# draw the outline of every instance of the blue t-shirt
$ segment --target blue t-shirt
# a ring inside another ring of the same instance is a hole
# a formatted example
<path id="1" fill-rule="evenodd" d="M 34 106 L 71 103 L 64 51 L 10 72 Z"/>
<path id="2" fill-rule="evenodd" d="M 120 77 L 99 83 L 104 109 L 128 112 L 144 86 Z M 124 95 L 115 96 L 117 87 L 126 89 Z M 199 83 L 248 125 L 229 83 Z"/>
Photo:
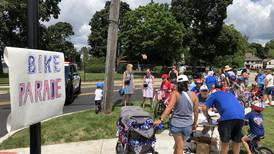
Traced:
<path id="1" fill-rule="evenodd" d="M 199 93 L 200 92 L 200 88 L 199 90 L 196 86 L 192 88 L 191 91 L 195 93 Z"/>
<path id="2" fill-rule="evenodd" d="M 218 91 L 212 94 L 211 95 L 206 102 L 206 106 L 209 108 L 213 107 L 217 108 L 218 111 L 221 117 L 220 120 L 223 121 L 230 120 L 239 119 L 243 120 L 245 117 L 244 113 L 244 109 L 243 107 L 234 95 L 228 92 L 220 91 Z"/>
<path id="3" fill-rule="evenodd" d="M 263 85 L 264 84 L 265 76 L 266 78 L 265 74 L 258 74 L 256 77 L 256 81 L 258 85 Z"/>
<path id="4" fill-rule="evenodd" d="M 213 85 L 216 85 L 217 81 L 217 80 L 215 76 L 210 76 L 212 75 L 208 76 L 207 76 L 205 80 L 205 84 L 206 84 L 209 90 L 211 90 Z"/>
<path id="5" fill-rule="evenodd" d="M 264 136 L 263 118 L 263 115 L 260 113 L 253 111 L 249 112 L 249 113 L 245 115 L 245 119 L 249 121 L 250 133 L 258 136 Z"/>

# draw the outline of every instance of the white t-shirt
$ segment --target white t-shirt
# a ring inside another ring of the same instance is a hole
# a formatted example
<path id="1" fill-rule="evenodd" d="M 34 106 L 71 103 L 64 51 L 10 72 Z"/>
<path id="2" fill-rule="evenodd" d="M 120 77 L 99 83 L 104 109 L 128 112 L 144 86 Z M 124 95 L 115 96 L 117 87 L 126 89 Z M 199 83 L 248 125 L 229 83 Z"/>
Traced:
<path id="1" fill-rule="evenodd" d="M 97 101 L 102 100 L 103 96 L 103 90 L 101 89 L 96 89 L 95 92 L 95 101 Z"/>
<path id="2" fill-rule="evenodd" d="M 273 85 L 273 75 L 272 74 L 268 74 L 265 79 L 266 81 L 267 79 L 268 83 L 266 86 L 267 87 L 272 87 Z"/>

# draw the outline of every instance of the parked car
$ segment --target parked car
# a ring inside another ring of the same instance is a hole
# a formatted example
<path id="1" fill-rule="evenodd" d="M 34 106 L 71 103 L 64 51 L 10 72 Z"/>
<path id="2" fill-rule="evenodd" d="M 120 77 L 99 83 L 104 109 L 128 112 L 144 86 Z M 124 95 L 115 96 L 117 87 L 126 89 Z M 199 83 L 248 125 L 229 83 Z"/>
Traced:
<path id="1" fill-rule="evenodd" d="M 77 71 L 76 67 L 77 65 L 73 63 L 69 62 L 65 62 L 65 78 L 66 96 L 65 105 L 68 105 L 72 103 L 75 97 L 75 95 L 81 93 L 81 79 L 80 75 Z"/>

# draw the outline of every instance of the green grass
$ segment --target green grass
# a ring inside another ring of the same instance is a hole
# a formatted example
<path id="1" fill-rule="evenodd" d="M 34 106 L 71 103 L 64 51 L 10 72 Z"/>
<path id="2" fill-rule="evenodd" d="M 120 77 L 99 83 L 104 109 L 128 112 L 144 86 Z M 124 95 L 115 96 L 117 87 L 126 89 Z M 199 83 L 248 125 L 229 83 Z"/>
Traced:
<path id="1" fill-rule="evenodd" d="M 115 125 L 119 115 L 120 109 L 117 107 L 111 115 L 107 115 L 101 114 L 96 115 L 94 111 L 92 110 L 74 114 L 61 117 L 42 123 L 42 128 L 41 132 L 42 136 L 41 135 L 43 145 L 63 143 L 70 142 L 91 140 L 109 138 L 114 138 L 116 134 L 116 129 Z M 29 147 L 29 129 L 25 129 L 12 136 L 7 140 L 0 145 L 0 149 L 9 149 L 25 147 Z"/>
<path id="2" fill-rule="evenodd" d="M 8 85 L 9 83 L 9 78 L 7 77 L 0 77 L 0 85 Z"/>
<path id="3" fill-rule="evenodd" d="M 44 145 L 64 143 L 90 140 L 110 138 L 114 138 L 116 133 L 116 127 L 115 125 L 120 113 L 120 108 L 116 107 L 111 115 L 107 115 L 101 114 L 96 115 L 93 110 L 91 110 L 61 117 L 42 123 L 42 144 Z M 274 111 L 273 113 L 274 107 L 267 107 L 264 112 L 265 139 L 261 141 L 260 145 L 268 147 L 273 149 L 274 145 L 274 141 L 272 138 L 274 135 Z M 25 129 L 12 136 L 7 140 L 0 145 L 0 149 L 9 149 L 27 147 L 29 146 L 29 129 Z M 144 109 L 152 114 L 153 114 L 153 110 L 151 110 L 149 106 Z M 133 103 L 140 106 L 141 101 Z M 244 131 L 246 132 L 247 127 Z"/>
<path id="4" fill-rule="evenodd" d="M 80 74 L 82 81 L 104 81 L 105 75 L 105 73 L 86 73 L 86 78 L 84 78 L 84 72 L 82 71 L 80 71 Z M 114 75 L 115 80 L 122 80 L 122 74 L 116 73 L 115 72 L 115 77 Z M 144 76 L 142 75 L 134 75 L 135 78 L 141 78 Z"/>
<path id="5" fill-rule="evenodd" d="M 105 73 L 86 73 L 86 77 L 85 80 L 84 79 L 84 72 L 82 71 L 81 70 L 80 74 L 82 81 L 99 81 L 104 81 Z M 115 73 L 115 80 L 121 80 L 122 78 L 122 74 Z"/>

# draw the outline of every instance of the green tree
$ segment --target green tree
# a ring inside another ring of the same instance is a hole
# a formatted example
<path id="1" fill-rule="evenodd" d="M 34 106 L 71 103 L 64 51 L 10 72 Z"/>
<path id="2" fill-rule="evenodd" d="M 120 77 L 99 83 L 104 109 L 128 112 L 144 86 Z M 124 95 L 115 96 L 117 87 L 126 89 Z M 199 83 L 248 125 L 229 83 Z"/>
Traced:
<path id="1" fill-rule="evenodd" d="M 0 3 L 0 52 L 1 56 L 3 54 L 3 50 L 5 46 L 26 47 L 27 45 L 27 0 L 1 0 Z M 51 17 L 57 18 L 60 12 L 60 10 L 58 6 L 58 3 L 62 0 L 39 0 L 39 19 L 42 21 L 49 21 Z M 0 73 L 2 73 L 2 63 L 0 63 Z"/>
<path id="2" fill-rule="evenodd" d="M 96 56 L 97 57 L 105 57 L 106 55 L 108 29 L 109 23 L 108 19 L 109 17 L 110 1 L 107 1 L 104 8 L 102 10 L 98 11 L 95 13 L 90 21 L 89 25 L 91 26 L 91 34 L 89 35 L 88 42 L 91 47 L 92 55 Z M 129 5 L 125 2 L 121 2 L 120 5 L 119 25 L 120 26 L 123 22 L 125 14 L 129 11 L 130 11 Z"/>
<path id="3" fill-rule="evenodd" d="M 121 28 L 120 34 L 120 38 L 122 43 L 123 49 L 128 60 L 132 60 L 134 61 L 141 60 L 141 54 L 147 54 L 149 62 L 153 64 L 160 65 L 171 65 L 174 61 L 178 61 L 181 59 L 182 51 L 182 42 L 185 30 L 181 24 L 177 23 L 175 18 L 172 15 L 167 5 L 154 3 L 151 3 L 145 6 L 141 6 L 138 8 L 127 13 L 123 24 Z"/>
<path id="4" fill-rule="evenodd" d="M 215 46 L 216 44 L 216 49 L 215 53 L 210 56 L 212 56 L 214 60 L 210 64 L 218 67 L 222 67 L 225 65 L 229 65 L 235 67 L 233 68 L 242 67 L 244 63 L 244 56 L 246 52 L 249 52 L 249 44 L 244 36 L 232 26 L 226 25 L 224 25 L 221 31 L 219 36 L 216 39 Z"/>
<path id="5" fill-rule="evenodd" d="M 216 44 L 218 40 L 216 40 L 219 36 L 224 24 L 224 20 L 227 16 L 226 11 L 228 5 L 232 3 L 232 0 L 216 0 L 212 1 L 204 0 L 172 0 L 171 5 L 171 10 L 176 19 L 180 22 L 186 27 L 188 31 L 187 35 L 183 41 L 188 44 L 190 49 L 191 57 L 192 57 L 191 62 L 195 65 L 197 61 L 202 60 L 208 62 L 212 62 L 215 57 L 215 53 L 218 52 Z"/>
<path id="6" fill-rule="evenodd" d="M 270 40 L 270 41 L 266 43 L 265 47 L 266 53 L 267 51 L 267 56 L 270 58 L 274 58 L 274 39 L 272 40 Z"/>
<path id="7" fill-rule="evenodd" d="M 73 28 L 71 24 L 64 22 L 59 22 L 54 25 L 52 25 L 47 28 L 45 28 L 42 37 L 43 45 L 42 47 L 47 50 L 62 52 L 64 53 L 66 59 L 75 62 L 76 50 L 72 42 L 70 42 L 70 36 L 73 35 L 74 35 Z"/>
<path id="8" fill-rule="evenodd" d="M 255 55 L 263 59 L 267 57 L 267 54 L 264 48 L 261 44 L 257 43 L 252 43 L 251 42 L 250 47 L 252 50 L 253 51 L 255 51 Z"/>

